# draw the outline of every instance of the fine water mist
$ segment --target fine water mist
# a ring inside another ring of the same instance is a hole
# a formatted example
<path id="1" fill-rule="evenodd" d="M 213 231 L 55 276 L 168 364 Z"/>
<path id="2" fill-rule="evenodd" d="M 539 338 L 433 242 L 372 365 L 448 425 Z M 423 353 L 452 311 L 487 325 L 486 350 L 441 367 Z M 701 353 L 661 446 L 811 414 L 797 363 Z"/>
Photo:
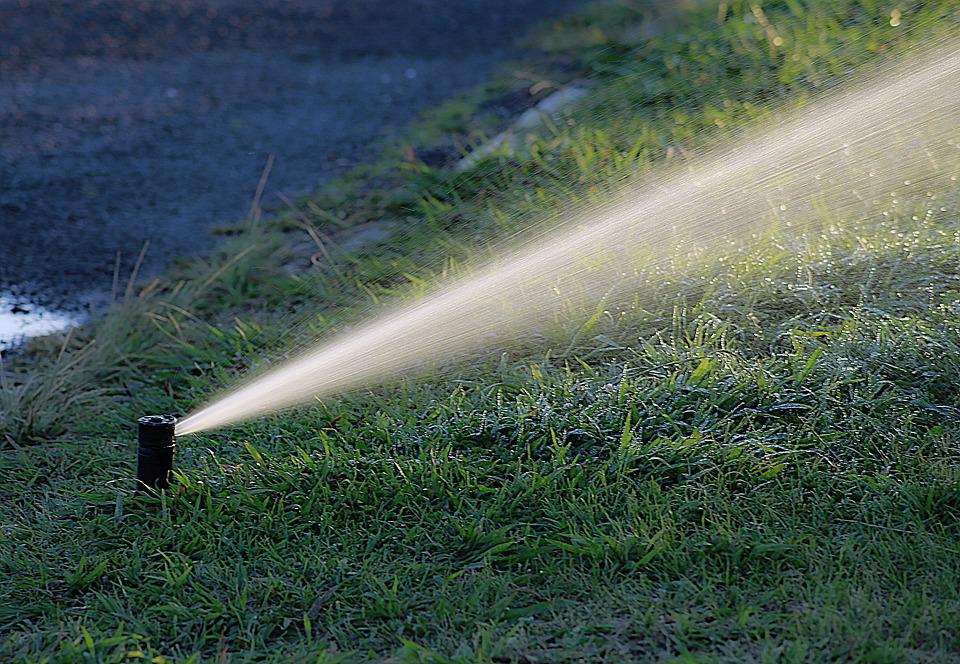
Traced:
<path id="1" fill-rule="evenodd" d="M 960 152 L 960 47 L 952 42 L 937 49 L 937 56 L 919 56 L 871 80 L 818 102 L 789 119 L 750 133 L 734 145 L 637 184 L 623 186 L 603 207 L 569 212 L 569 221 L 553 233 L 506 253 L 471 277 L 438 289 L 417 303 L 394 310 L 322 343 L 194 412 L 179 424 L 177 434 L 188 434 L 227 425 L 320 396 L 382 382 L 419 367 L 480 351 L 508 338 L 549 325 L 560 310 L 572 302 L 595 303 L 608 294 L 637 287 L 635 277 L 645 262 L 732 239 L 741 239 L 773 223 L 798 227 L 816 222 L 824 209 L 834 221 L 861 217 L 896 196 L 925 195 L 954 189 Z"/>

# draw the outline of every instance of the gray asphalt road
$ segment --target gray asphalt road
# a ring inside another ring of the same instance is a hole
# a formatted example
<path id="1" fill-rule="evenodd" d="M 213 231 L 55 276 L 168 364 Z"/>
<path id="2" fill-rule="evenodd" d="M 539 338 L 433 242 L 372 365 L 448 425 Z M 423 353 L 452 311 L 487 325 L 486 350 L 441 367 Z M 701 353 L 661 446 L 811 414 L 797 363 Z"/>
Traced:
<path id="1" fill-rule="evenodd" d="M 269 189 L 293 193 L 310 189 L 368 155 L 372 145 L 413 118 L 416 112 L 482 81 L 528 28 L 577 4 L 577 0 L 0 0 L 0 304 L 42 300 L 59 307 L 77 305 L 110 288 L 116 252 L 121 251 L 126 274 L 145 240 L 152 244 L 144 269 L 155 272 L 175 255 L 202 251 L 214 241 L 209 229 L 244 216 L 268 154 L 277 155 Z"/>

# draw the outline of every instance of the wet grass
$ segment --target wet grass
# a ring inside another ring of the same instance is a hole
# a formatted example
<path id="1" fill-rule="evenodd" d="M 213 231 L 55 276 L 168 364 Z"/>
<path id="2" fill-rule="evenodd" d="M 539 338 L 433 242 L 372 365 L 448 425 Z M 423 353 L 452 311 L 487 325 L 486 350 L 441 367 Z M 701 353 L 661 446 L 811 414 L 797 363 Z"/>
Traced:
<path id="1" fill-rule="evenodd" d="M 593 311 L 565 311 L 566 327 L 553 338 L 521 340 L 502 354 L 180 442 L 177 488 L 158 501 L 132 500 L 133 419 L 144 412 L 180 412 L 306 338 L 342 327 L 384 301 L 417 296 L 432 279 L 469 270 L 485 241 L 520 231 L 535 208 L 553 209 L 610 177 L 631 177 L 723 135 L 727 126 L 802 101 L 835 79 L 836 69 L 860 65 L 956 26 L 960 2 L 900 6 L 902 24 L 924 26 L 911 33 L 890 24 L 892 7 L 868 0 L 764 2 L 761 13 L 787 46 L 779 51 L 750 4 L 733 2 L 675 16 L 654 39 L 641 29 L 646 14 L 624 5 L 591 12 L 536 37 L 596 77 L 595 106 L 535 136 L 525 154 L 496 156 L 466 174 L 414 164 L 360 173 L 262 228 L 242 233 L 215 258 L 177 268 L 95 329 L 39 344 L 7 370 L 1 414 L 7 448 L 0 457 L 0 657 L 26 661 L 653 661 L 952 661 L 960 659 L 960 360 L 960 232 L 957 196 L 892 202 L 861 223 L 826 216 L 806 233 L 778 233 L 650 268 L 634 300 Z M 352 255 L 324 242 L 370 220 L 390 220 L 403 229 L 390 242 Z M 466 142 L 476 127 L 455 125 L 458 108 L 437 114 Z M 326 253 L 302 229 L 309 226 Z"/>

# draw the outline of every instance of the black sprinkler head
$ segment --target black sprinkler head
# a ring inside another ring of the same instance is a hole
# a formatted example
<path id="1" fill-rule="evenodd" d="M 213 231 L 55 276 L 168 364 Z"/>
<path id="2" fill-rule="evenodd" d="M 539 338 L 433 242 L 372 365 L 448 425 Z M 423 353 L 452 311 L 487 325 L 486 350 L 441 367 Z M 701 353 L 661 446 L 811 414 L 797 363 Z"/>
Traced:
<path id="1" fill-rule="evenodd" d="M 137 472 L 138 490 L 145 488 L 154 492 L 169 488 L 169 478 L 172 471 L 176 443 L 175 434 L 176 418 L 169 415 L 152 415 L 141 417 L 138 421 L 138 455 Z"/>

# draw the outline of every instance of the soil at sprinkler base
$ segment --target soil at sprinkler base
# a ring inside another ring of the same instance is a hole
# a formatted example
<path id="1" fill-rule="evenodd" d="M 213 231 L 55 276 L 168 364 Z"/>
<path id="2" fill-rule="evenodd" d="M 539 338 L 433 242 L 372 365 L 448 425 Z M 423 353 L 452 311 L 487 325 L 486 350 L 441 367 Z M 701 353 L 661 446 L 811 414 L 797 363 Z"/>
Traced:
<path id="1" fill-rule="evenodd" d="M 151 243 L 142 273 L 153 273 L 175 255 L 202 251 L 215 241 L 210 229 L 243 218 L 269 153 L 277 156 L 267 190 L 306 191 L 369 155 L 370 145 L 412 119 L 415 112 L 482 81 L 528 27 L 583 2 L 579 0 L 159 0 L 0 0 L 0 291 L 9 301 L 39 303 L 58 308 L 80 305 L 111 289 L 116 252 L 122 252 L 121 274 L 128 275 L 145 240 Z"/>

